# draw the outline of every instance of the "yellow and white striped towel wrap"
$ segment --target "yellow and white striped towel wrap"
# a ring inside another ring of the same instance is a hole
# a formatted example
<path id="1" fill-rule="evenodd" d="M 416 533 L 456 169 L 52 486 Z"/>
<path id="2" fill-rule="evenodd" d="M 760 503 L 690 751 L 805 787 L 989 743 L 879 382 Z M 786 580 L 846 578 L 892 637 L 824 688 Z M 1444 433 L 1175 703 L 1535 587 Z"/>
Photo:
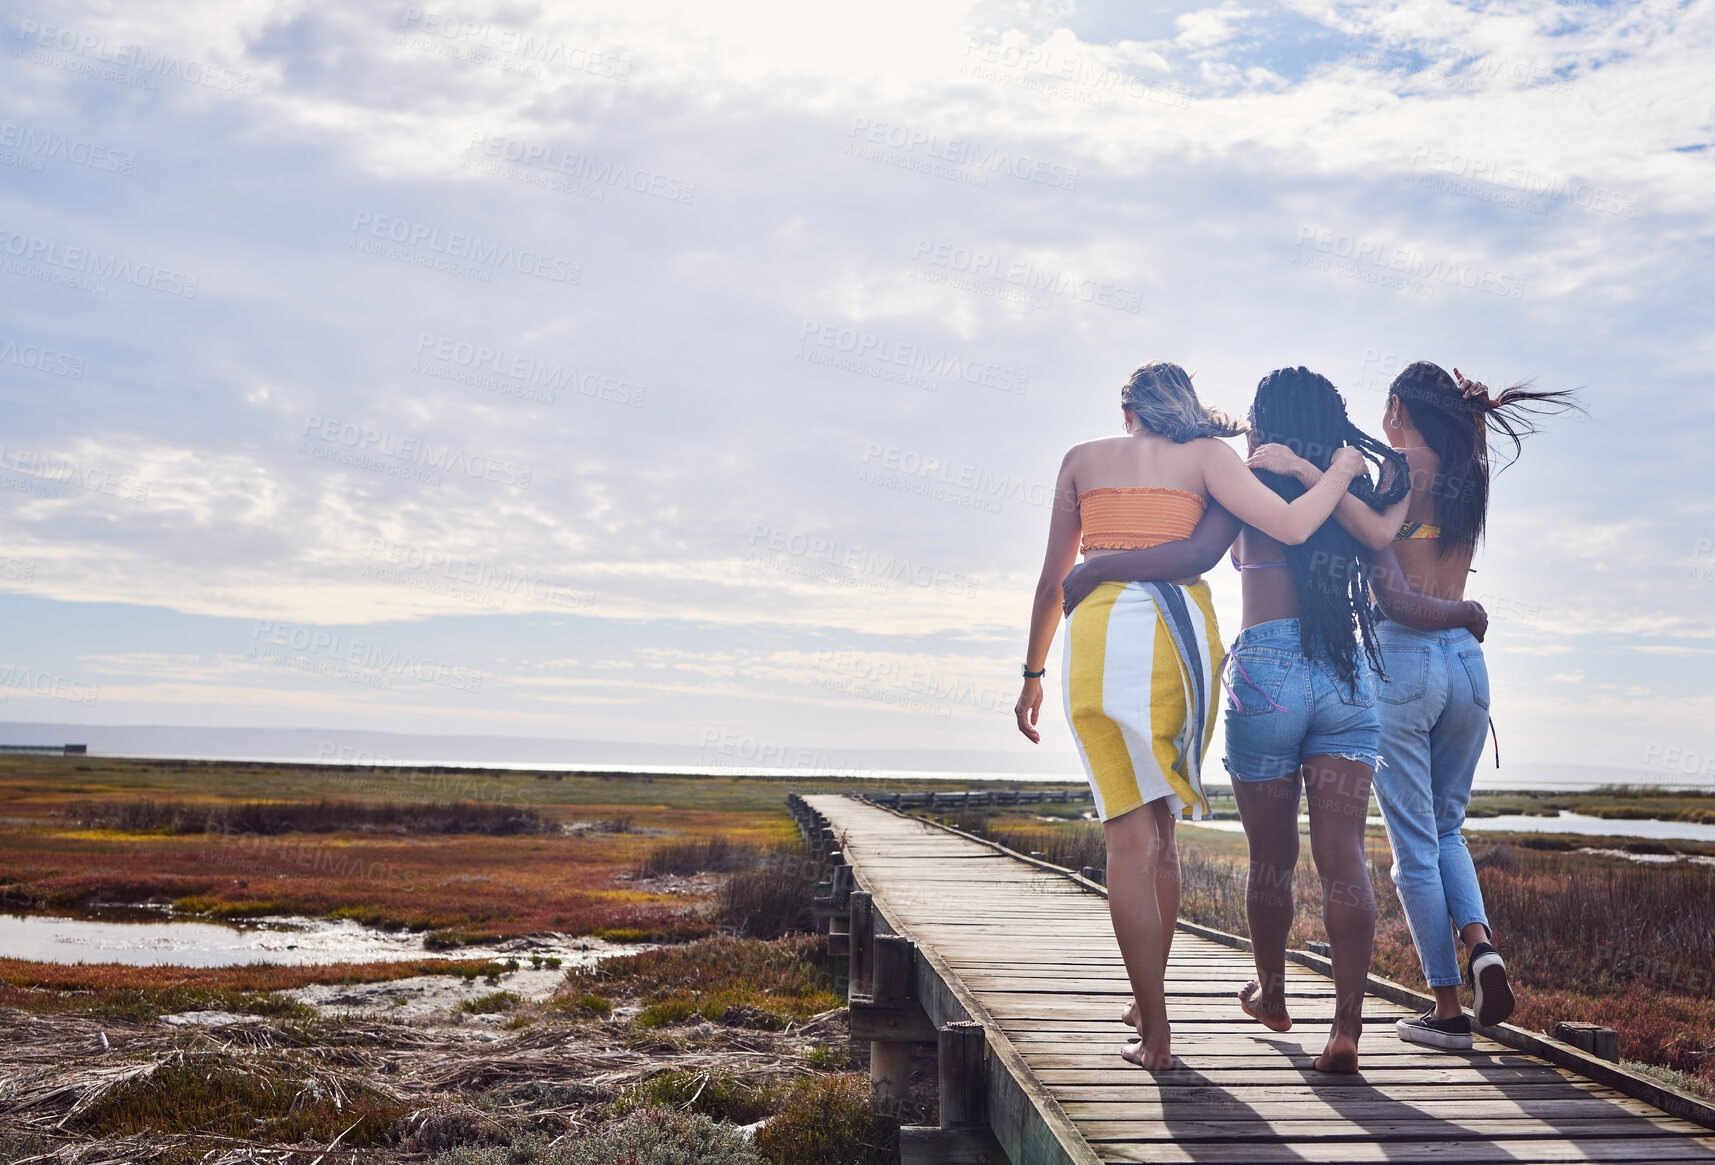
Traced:
<path id="1" fill-rule="evenodd" d="M 1207 582 L 1185 586 L 1157 582 L 1102 583 L 1069 616 L 1063 670 L 1067 715 L 1094 794 L 1098 816 L 1105 821 L 1166 796 L 1172 813 L 1200 821 L 1209 811 L 1199 775 L 1214 724 L 1224 651 Z"/>

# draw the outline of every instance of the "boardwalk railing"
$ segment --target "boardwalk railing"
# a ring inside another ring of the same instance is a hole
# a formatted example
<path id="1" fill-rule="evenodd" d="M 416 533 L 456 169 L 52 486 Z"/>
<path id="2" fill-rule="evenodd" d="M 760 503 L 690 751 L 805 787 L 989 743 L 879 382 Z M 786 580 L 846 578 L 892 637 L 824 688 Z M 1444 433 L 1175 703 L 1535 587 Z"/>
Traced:
<path id="1" fill-rule="evenodd" d="M 1120 1060 L 1119 1010 L 1130 993 L 1098 883 L 997 845 L 857 798 L 794 795 L 788 803 L 823 873 L 815 908 L 832 952 L 849 955 L 851 1038 L 869 1041 L 873 1099 L 880 1111 L 906 1114 L 911 1044 L 937 1047 L 939 1123 L 901 1128 L 901 1162 L 966 1162 L 1019 1165 L 1142 1161 L 1251 1165 L 1306 1161 L 1350 1163 L 1715 1162 L 1715 1106 L 1556 1041 L 1517 1029 L 1487 1029 L 1469 1054 L 1436 1053 L 1395 1039 L 1393 1021 L 1421 1009 L 1424 998 L 1383 980 L 1372 980 L 1360 1076 L 1330 1077 L 1309 1069 L 1333 1015 L 1325 960 L 1298 951 L 1288 971 L 1288 998 L 1296 1025 L 1288 1034 L 1270 1032 L 1241 1014 L 1232 995 L 1252 973 L 1242 939 L 1182 923 L 1169 960 L 1167 989 L 1179 1067 L 1153 1075 Z"/>

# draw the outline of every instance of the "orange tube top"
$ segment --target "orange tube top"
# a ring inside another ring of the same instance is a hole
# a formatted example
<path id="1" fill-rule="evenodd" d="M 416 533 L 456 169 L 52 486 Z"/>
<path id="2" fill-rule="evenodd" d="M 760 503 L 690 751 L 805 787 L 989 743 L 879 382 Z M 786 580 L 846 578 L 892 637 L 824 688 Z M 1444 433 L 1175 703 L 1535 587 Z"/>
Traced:
<path id="1" fill-rule="evenodd" d="M 1200 494 L 1185 490 L 1157 487 L 1102 487 L 1080 492 L 1078 502 L 1082 524 L 1082 551 L 1148 549 L 1166 542 L 1189 538 L 1204 513 L 1205 501 Z"/>

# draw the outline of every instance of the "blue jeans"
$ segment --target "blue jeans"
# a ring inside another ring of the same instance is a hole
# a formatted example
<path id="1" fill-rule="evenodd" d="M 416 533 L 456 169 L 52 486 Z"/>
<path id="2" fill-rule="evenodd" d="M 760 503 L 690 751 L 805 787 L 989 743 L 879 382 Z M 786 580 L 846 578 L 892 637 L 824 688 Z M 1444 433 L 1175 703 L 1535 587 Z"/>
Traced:
<path id="1" fill-rule="evenodd" d="M 1474 922 L 1488 924 L 1477 877 L 1462 831 L 1476 767 L 1487 736 L 1490 698 L 1489 681 L 1481 646 L 1467 629 L 1420 632 L 1386 620 L 1376 626 L 1387 680 L 1378 686 L 1383 764 L 1373 782 L 1394 854 L 1392 876 L 1429 986 L 1455 986 L 1463 981 L 1453 931 Z"/>
<path id="2" fill-rule="evenodd" d="M 1353 679 L 1342 682 L 1333 661 L 1321 653 L 1313 660 L 1303 656 L 1298 619 L 1279 619 L 1241 630 L 1230 650 L 1229 694 L 1225 704 L 1225 767 L 1234 781 L 1268 781 L 1296 774 L 1310 756 L 1337 756 L 1376 766 L 1380 732 L 1373 670 L 1360 649 Z"/>

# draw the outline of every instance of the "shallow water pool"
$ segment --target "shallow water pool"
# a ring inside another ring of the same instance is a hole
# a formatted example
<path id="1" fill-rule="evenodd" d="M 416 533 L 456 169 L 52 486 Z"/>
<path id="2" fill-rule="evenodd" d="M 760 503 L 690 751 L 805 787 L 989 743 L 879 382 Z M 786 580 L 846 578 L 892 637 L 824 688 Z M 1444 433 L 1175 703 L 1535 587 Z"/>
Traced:
<path id="1" fill-rule="evenodd" d="M 348 920 L 335 921 L 307 918 L 276 918 L 238 925 L 172 920 L 123 921 L 38 915 L 0 915 L 0 955 L 45 962 L 207 967 L 265 963 L 296 965 L 437 958 L 520 958 L 527 966 L 530 953 L 561 958 L 566 966 L 592 962 L 601 955 L 627 949 L 592 940 L 568 939 L 495 947 L 464 947 L 445 952 L 424 950 L 421 934 L 379 931 Z"/>

